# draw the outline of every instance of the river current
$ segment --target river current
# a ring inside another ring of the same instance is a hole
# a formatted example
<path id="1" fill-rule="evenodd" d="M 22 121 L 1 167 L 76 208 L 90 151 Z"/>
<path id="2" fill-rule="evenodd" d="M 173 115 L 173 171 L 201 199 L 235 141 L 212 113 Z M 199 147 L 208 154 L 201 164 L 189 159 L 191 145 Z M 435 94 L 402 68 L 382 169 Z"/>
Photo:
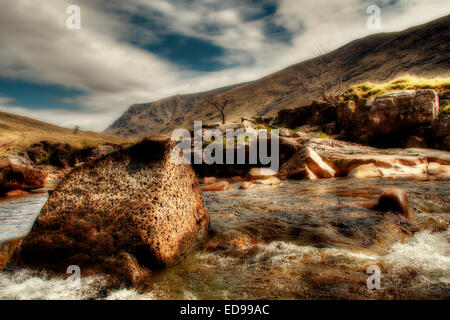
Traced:
<path id="1" fill-rule="evenodd" d="M 318 299 L 450 299 L 450 202 L 449 198 L 450 182 L 404 179 L 330 179 L 315 181 L 283 181 L 281 185 L 260 190 L 242 191 L 236 183 L 230 191 L 204 192 L 203 196 L 211 218 L 211 237 L 181 264 L 153 274 L 149 286 L 141 290 L 124 287 L 110 289 L 102 276 L 82 277 L 81 288 L 69 290 L 65 276 L 52 276 L 44 271 L 24 269 L 6 269 L 0 273 L 0 299 Z M 396 239 L 385 229 L 379 214 L 370 208 L 384 189 L 397 187 L 406 191 L 420 227 L 412 236 Z M 0 242 L 26 235 L 48 197 L 45 193 L 25 197 L 0 199 Z M 367 288 L 368 269 L 375 266 L 381 270 L 381 286 L 377 291 Z"/>

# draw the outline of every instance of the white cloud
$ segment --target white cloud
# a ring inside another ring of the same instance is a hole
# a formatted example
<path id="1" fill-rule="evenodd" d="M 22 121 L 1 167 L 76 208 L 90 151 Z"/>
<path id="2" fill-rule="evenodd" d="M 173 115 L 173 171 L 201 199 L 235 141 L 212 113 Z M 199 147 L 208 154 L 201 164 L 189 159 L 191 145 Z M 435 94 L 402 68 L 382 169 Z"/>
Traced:
<path id="1" fill-rule="evenodd" d="M 374 32 L 366 28 L 366 9 L 370 1 L 350 0 L 329 1 L 321 0 L 280 0 L 279 7 L 273 18 L 276 23 L 292 33 L 292 43 L 278 42 L 268 38 L 264 31 L 264 20 L 248 21 L 244 18 L 259 12 L 254 5 L 240 1 L 196 0 L 173 3 L 161 0 L 93 1 L 46 0 L 45 2 L 29 0 L 15 0 L 2 3 L 0 14 L 0 76 L 47 84 L 58 84 L 65 87 L 85 91 L 84 95 L 66 100 L 81 106 L 81 111 L 30 110 L 20 106 L 13 106 L 10 100 L 0 99 L 0 110 L 17 113 L 68 127 L 79 125 L 86 129 L 103 130 L 131 104 L 150 101 L 174 94 L 195 92 L 255 79 L 310 57 L 317 45 L 324 45 L 331 50 L 350 41 Z M 155 30 L 147 29 L 132 24 L 119 12 L 138 13 L 152 18 L 168 32 L 173 32 L 209 41 L 225 49 L 226 55 L 219 59 L 227 65 L 238 65 L 222 71 L 207 73 L 189 71 L 131 44 L 127 38 L 143 42 L 156 41 L 160 35 Z M 394 31 L 429 21 L 450 12 L 450 2 L 446 0 L 400 0 L 395 4 L 382 9 L 382 32 Z M 81 6 L 82 20 L 82 30 L 74 31 L 66 29 L 66 7 L 76 2 Z"/>

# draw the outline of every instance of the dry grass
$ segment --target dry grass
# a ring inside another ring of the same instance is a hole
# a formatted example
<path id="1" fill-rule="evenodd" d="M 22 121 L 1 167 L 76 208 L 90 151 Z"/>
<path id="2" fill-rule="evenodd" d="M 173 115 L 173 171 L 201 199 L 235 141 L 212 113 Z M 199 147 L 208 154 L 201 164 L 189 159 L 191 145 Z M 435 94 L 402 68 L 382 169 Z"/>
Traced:
<path id="1" fill-rule="evenodd" d="M 439 116 L 442 117 L 450 117 L 450 104 L 445 105 L 447 106 L 443 106 L 441 107 Z"/>
<path id="2" fill-rule="evenodd" d="M 83 148 L 97 146 L 104 144 L 120 144 L 136 142 L 136 139 L 127 139 L 122 137 L 89 131 L 74 130 L 60 127 L 43 122 L 28 118 L 7 113 L 0 112 L 0 155 L 4 155 L 19 152 L 23 150 L 30 145 L 34 143 L 38 143 L 45 140 L 51 143 L 66 143 L 78 148 Z"/>
<path id="3" fill-rule="evenodd" d="M 434 89 L 439 92 L 447 90 L 450 90 L 450 78 L 436 78 L 432 79 L 418 78 L 409 76 L 405 76 L 393 80 L 389 82 L 377 83 L 367 82 L 350 87 L 344 97 L 347 100 L 355 100 L 357 99 L 375 97 L 390 92 L 414 89 Z"/>

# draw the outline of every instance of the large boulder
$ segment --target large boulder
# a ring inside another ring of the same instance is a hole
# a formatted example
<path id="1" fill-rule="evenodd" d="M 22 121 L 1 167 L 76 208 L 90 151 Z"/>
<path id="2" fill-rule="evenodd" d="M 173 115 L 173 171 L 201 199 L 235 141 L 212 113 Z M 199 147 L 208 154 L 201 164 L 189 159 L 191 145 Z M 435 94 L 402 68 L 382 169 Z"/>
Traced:
<path id="1" fill-rule="evenodd" d="M 29 235 L 24 239 L 18 257 L 18 263 L 26 265 L 46 266 L 57 271 L 63 271 L 70 265 L 79 265 L 82 270 L 104 271 L 113 274 L 125 270 L 122 261 L 128 264 L 135 259 L 138 264 L 146 269 L 158 269 L 175 264 L 190 252 L 198 243 L 206 237 L 209 224 L 209 216 L 204 204 L 198 181 L 191 166 L 174 162 L 171 156 L 175 143 L 166 137 L 146 138 L 137 145 L 112 153 L 102 158 L 88 162 L 76 168 L 63 180 L 52 194 L 43 208 Z M 135 273 L 129 277 L 135 277 Z"/>
<path id="2" fill-rule="evenodd" d="M 372 138 L 380 136 L 386 136 L 395 133 L 404 133 L 423 125 L 428 125 L 439 116 L 439 102 L 438 97 L 435 91 L 430 89 L 424 90 L 409 90 L 385 94 L 377 97 L 374 102 L 372 107 L 368 115 L 367 128 L 368 133 Z"/>
<path id="3" fill-rule="evenodd" d="M 0 194 L 15 189 L 27 189 L 40 188 L 44 186 L 45 180 L 48 174 L 47 170 L 42 170 L 34 166 L 31 161 L 23 157 L 15 155 L 0 157 Z"/>

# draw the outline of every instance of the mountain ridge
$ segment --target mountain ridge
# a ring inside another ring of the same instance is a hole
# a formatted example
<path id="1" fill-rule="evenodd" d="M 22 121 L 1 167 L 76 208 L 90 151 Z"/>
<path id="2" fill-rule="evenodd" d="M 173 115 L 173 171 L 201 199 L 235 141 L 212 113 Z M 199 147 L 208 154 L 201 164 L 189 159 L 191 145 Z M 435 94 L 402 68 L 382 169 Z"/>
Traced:
<path id="1" fill-rule="evenodd" d="M 320 96 L 318 92 L 310 89 L 307 84 L 311 81 L 311 69 L 323 57 L 339 66 L 342 71 L 343 82 L 348 86 L 368 81 L 379 82 L 390 80 L 402 75 L 412 75 L 422 77 L 448 76 L 450 68 L 450 14 L 422 25 L 412 27 L 403 31 L 388 33 L 378 33 L 354 40 L 339 48 L 320 57 L 316 57 L 290 66 L 257 80 L 242 84 L 201 93 L 166 98 L 150 103 L 152 107 L 142 107 L 139 114 L 129 114 L 136 111 L 131 108 L 111 126 L 104 131 L 107 133 L 128 136 L 144 136 L 151 133 L 169 133 L 176 128 L 190 128 L 194 120 L 202 120 L 206 123 L 220 122 L 220 115 L 208 102 L 207 96 L 212 95 L 217 99 L 232 98 L 233 102 L 226 111 L 228 120 L 233 121 L 245 116 L 274 116 L 279 110 L 308 104 Z M 168 112 L 163 108 L 175 104 L 175 113 L 165 117 L 162 125 L 156 125 L 158 118 L 152 118 L 152 114 L 163 114 Z"/>

